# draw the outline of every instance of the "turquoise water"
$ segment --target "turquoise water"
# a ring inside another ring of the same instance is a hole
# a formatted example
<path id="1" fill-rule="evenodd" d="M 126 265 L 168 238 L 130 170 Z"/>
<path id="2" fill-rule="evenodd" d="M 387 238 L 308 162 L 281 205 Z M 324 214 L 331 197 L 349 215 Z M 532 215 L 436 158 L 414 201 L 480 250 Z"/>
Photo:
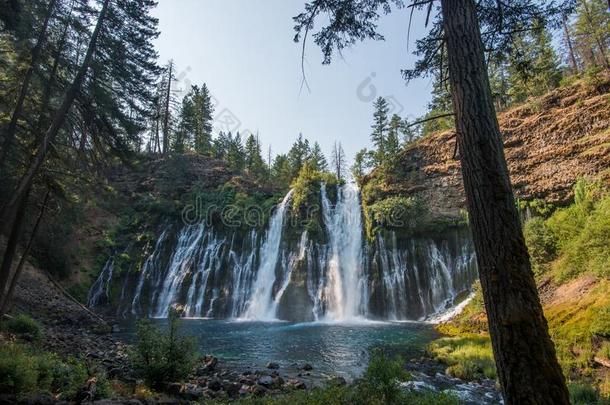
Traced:
<path id="1" fill-rule="evenodd" d="M 418 323 L 360 322 L 336 324 L 318 323 L 307 323 L 295 324 L 280 322 L 271 323 L 192 319 L 182 319 L 181 324 L 183 333 L 194 336 L 197 340 L 201 354 L 209 354 L 219 357 L 224 364 L 239 371 L 263 369 L 269 361 L 280 364 L 280 371 L 297 373 L 300 366 L 307 362 L 315 368 L 311 373 L 320 376 L 340 375 L 350 380 L 359 376 L 365 370 L 371 350 L 375 348 L 382 348 L 401 355 L 406 360 L 421 356 L 427 344 L 439 335 L 430 324 Z M 132 323 L 121 334 L 127 340 L 134 340 L 134 328 Z M 167 320 L 154 320 L 162 326 Z"/>

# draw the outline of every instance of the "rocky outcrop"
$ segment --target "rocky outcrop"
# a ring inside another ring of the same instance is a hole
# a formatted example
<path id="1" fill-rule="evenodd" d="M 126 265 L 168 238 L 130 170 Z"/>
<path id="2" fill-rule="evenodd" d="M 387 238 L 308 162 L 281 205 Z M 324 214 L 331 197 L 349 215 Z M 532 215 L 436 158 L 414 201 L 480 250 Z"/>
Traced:
<path id="1" fill-rule="evenodd" d="M 601 180 L 610 184 L 610 76 L 606 75 L 595 80 L 581 81 L 558 89 L 546 95 L 500 113 L 498 117 L 504 141 L 505 153 L 516 197 L 522 200 L 542 199 L 556 205 L 566 205 L 572 199 L 572 188 L 578 177 L 588 177 Z M 395 170 L 381 179 L 380 173 L 374 172 L 363 180 L 365 184 L 373 182 L 385 196 L 404 194 L 421 196 L 428 204 L 433 217 L 458 217 L 461 210 L 466 209 L 459 158 L 454 131 L 430 134 L 404 150 Z"/>

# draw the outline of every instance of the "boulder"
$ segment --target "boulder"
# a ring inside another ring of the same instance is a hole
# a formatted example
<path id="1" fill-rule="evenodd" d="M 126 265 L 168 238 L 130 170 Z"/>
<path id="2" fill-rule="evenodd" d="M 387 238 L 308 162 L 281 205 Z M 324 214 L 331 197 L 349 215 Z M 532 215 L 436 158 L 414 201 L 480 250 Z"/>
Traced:
<path id="1" fill-rule="evenodd" d="M 221 380 L 215 377 L 213 378 L 211 378 L 208 382 L 208 388 L 213 391 L 220 391 L 222 388 L 222 384 Z"/>
<path id="2" fill-rule="evenodd" d="M 269 362 L 266 367 L 269 369 L 271 369 L 276 370 L 280 368 L 279 364 L 275 362 Z"/>
<path id="3" fill-rule="evenodd" d="M 305 371 L 309 371 L 313 370 L 313 366 L 311 364 L 307 363 L 306 363 L 302 365 L 301 369 Z"/>

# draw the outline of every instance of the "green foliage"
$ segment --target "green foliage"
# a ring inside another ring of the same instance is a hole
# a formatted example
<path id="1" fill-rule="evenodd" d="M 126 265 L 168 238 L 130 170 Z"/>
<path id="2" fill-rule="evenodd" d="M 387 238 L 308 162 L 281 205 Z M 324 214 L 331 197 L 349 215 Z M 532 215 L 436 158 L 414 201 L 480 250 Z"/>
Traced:
<path id="1" fill-rule="evenodd" d="M 537 275 L 541 275 L 551 269 L 559 280 L 565 281 L 587 272 L 603 277 L 607 276 L 610 265 L 610 195 L 597 183 L 592 183 L 582 179 L 576 183 L 574 190 L 574 203 L 568 207 L 556 210 L 547 220 L 538 217 L 532 218 L 526 222 L 524 229 L 525 236 L 532 260 L 533 268 Z"/>
<path id="2" fill-rule="evenodd" d="M 42 328 L 38 322 L 25 314 L 20 314 L 11 318 L 10 318 L 2 323 L 2 329 L 7 332 L 27 341 L 39 341 L 42 336 Z"/>
<path id="3" fill-rule="evenodd" d="M 297 177 L 292 184 L 293 193 L 292 198 L 292 212 L 299 218 L 303 218 L 303 212 L 311 212 L 308 208 L 320 206 L 320 187 L 322 183 L 326 184 L 328 190 L 340 183 L 333 174 L 318 171 L 311 163 L 307 162 L 302 167 Z"/>
<path id="4" fill-rule="evenodd" d="M 192 338 L 181 336 L 179 329 L 179 319 L 175 311 L 171 310 L 169 318 L 167 331 L 163 332 L 148 320 L 140 321 L 137 328 L 137 341 L 135 350 L 131 355 L 134 365 L 144 378 L 149 386 L 153 388 L 162 388 L 165 384 L 184 380 L 192 370 L 195 364 L 196 358 L 195 342 Z"/>
<path id="5" fill-rule="evenodd" d="M 568 387 L 570 395 L 570 401 L 572 405 L 605 405 L 610 404 L 610 399 L 606 398 L 602 398 L 599 393 L 596 389 L 588 385 L 579 383 L 569 383 Z"/>
<path id="6" fill-rule="evenodd" d="M 86 367 L 84 362 L 73 359 L 61 360 L 57 355 L 35 351 L 28 347 L 12 343 L 7 343 L 0 346 L 0 392 L 16 395 L 27 394 L 48 393 L 54 395 L 58 399 L 73 400 L 88 379 L 94 377 L 97 381 L 96 399 L 101 399 L 110 395 L 110 389 L 104 372 L 100 368 L 92 367 Z"/>
<path id="7" fill-rule="evenodd" d="M 468 334 L 458 337 L 443 338 L 437 340 L 430 344 L 428 350 L 433 357 L 449 366 L 446 370 L 448 374 L 461 379 L 468 380 L 476 380 L 484 378 L 496 379 L 496 371 L 490 339 L 486 336 Z"/>
<path id="8" fill-rule="evenodd" d="M 400 382 L 408 379 L 408 375 L 404 368 L 404 362 L 400 357 L 390 358 L 386 353 L 381 350 L 375 350 L 372 354 L 370 362 L 364 375 L 357 388 L 363 397 L 368 398 L 378 398 L 383 403 L 389 404 L 396 403 L 400 403 L 404 396 L 404 390 L 399 386 Z"/>
<path id="9" fill-rule="evenodd" d="M 370 238 L 378 232 L 381 228 L 388 229 L 399 229 L 407 233 L 416 233 L 422 226 L 427 216 L 427 206 L 422 199 L 415 197 L 403 197 L 396 196 L 383 199 L 365 207 L 365 214 L 367 229 L 367 234 Z"/>
<path id="10" fill-rule="evenodd" d="M 545 220 L 538 217 L 534 217 L 526 222 L 524 228 L 524 235 L 529 252 L 534 273 L 538 276 L 545 272 L 550 262 L 556 258 L 557 242 L 555 235 L 546 224 Z"/>

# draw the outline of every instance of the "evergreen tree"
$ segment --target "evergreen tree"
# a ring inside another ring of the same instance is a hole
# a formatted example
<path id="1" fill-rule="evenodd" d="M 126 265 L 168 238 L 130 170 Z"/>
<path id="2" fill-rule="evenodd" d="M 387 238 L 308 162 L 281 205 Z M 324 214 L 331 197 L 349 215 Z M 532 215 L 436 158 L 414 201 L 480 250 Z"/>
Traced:
<path id="1" fill-rule="evenodd" d="M 387 102 L 383 97 L 379 97 L 374 103 L 374 122 L 372 126 L 373 131 L 371 135 L 371 140 L 376 149 L 373 152 L 376 164 L 382 164 L 385 159 L 386 153 L 386 139 L 388 128 L 388 116 L 389 108 Z"/>
<path id="2" fill-rule="evenodd" d="M 365 148 L 356 153 L 353 164 L 351 170 L 352 175 L 357 181 L 361 178 L 367 173 L 371 166 L 370 157 L 370 152 Z"/>
<path id="3" fill-rule="evenodd" d="M 318 142 L 316 141 L 313 146 L 309 155 L 309 159 L 308 159 L 311 163 L 313 168 L 318 171 L 324 172 L 328 170 L 328 164 L 326 159 L 324 155 Z"/>
<path id="4" fill-rule="evenodd" d="M 301 169 L 305 162 L 309 159 L 311 152 L 310 148 L 309 141 L 303 137 L 304 136 L 300 133 L 297 139 L 291 148 L 288 154 L 288 159 L 291 169 L 291 178 L 295 178 L 299 173 Z"/>
<path id="5" fill-rule="evenodd" d="M 197 153 L 207 156 L 212 156 L 212 125 L 213 107 L 211 103 L 211 98 L 207 87 L 204 83 L 201 87 L 194 85 L 185 96 L 182 101 L 179 120 L 178 129 L 175 135 L 175 146 L 177 153 L 180 150 L 184 151 L 185 145 L 191 146 Z"/>
<path id="6" fill-rule="evenodd" d="M 250 175 L 254 176 L 259 179 L 261 179 L 265 176 L 266 172 L 266 168 L 265 163 L 262 157 L 261 150 L 261 146 L 258 137 L 250 134 L 246 141 L 245 148 L 245 166 L 246 170 Z"/>
<path id="7" fill-rule="evenodd" d="M 597 67 L 604 67 L 610 70 L 610 62 L 608 54 L 608 50 L 610 46 L 610 13 L 608 10 L 609 5 L 606 0 L 577 0 L 576 17 L 570 31 L 574 34 L 574 47 L 575 51 L 578 55 L 582 65 L 586 68 Z"/>
<path id="8" fill-rule="evenodd" d="M 275 157 L 271 170 L 271 174 L 274 184 L 283 189 L 287 189 L 290 185 L 293 178 L 293 171 L 287 155 L 283 154 L 280 154 Z"/>
<path id="9" fill-rule="evenodd" d="M 229 131 L 227 137 L 227 141 L 228 141 L 226 153 L 226 159 L 228 163 L 231 170 L 237 173 L 241 173 L 244 171 L 245 165 L 246 156 L 242 142 L 241 136 L 238 131 L 234 137 Z"/>
<path id="10" fill-rule="evenodd" d="M 388 161 L 392 162 L 398 153 L 400 148 L 400 137 L 403 132 L 403 121 L 398 115 L 394 114 L 391 119 L 389 125 L 388 129 L 388 133 L 386 143 L 386 152 Z"/>
<path id="11" fill-rule="evenodd" d="M 558 361 L 539 299 L 507 169 L 502 140 L 487 72 L 486 52 L 503 52 L 521 26 L 534 16 L 544 16 L 548 20 L 560 18 L 572 4 L 571 0 L 544 3 L 527 0 L 512 0 L 510 4 L 493 0 L 441 0 L 439 9 L 432 0 L 409 2 L 414 9 L 427 9 L 425 21 L 432 24 L 426 37 L 417 42 L 416 53 L 420 58 L 413 69 L 402 72 L 407 80 L 429 74 L 439 68 L 438 60 L 439 40 L 445 43 L 449 76 L 465 193 L 494 354 L 505 403 L 569 405 L 570 401 L 565 379 Z M 383 0 L 340 1 L 309 0 L 303 12 L 295 17 L 296 42 L 311 35 L 322 49 L 325 63 L 330 63 L 333 53 L 364 39 L 384 39 L 377 31 L 380 14 L 392 12 L 392 5 L 403 6 L 403 1 L 390 2 Z M 317 27 L 315 19 L 321 15 L 329 18 L 327 23 Z"/>

